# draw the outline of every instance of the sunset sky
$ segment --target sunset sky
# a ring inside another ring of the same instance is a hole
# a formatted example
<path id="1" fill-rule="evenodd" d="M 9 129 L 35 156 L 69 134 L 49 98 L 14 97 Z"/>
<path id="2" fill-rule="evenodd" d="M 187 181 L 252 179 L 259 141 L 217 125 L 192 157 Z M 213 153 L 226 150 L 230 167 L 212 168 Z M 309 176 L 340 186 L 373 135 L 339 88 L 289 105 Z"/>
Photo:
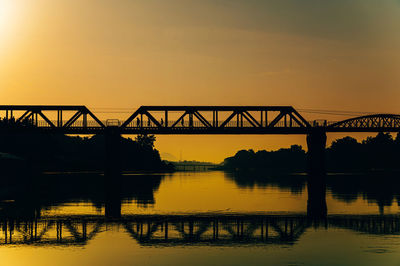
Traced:
<path id="1" fill-rule="evenodd" d="M 0 88 L 1 104 L 72 104 L 86 105 L 102 118 L 117 118 L 122 120 L 141 105 L 291 105 L 299 109 L 341 110 L 383 113 L 400 113 L 400 0 L 342 0 L 332 1 L 310 0 L 275 0 L 271 1 L 243 0 L 142 0 L 0 0 Z M 156 146 L 163 153 L 169 153 L 178 158 L 219 162 L 242 148 L 273 149 L 298 144 L 305 145 L 305 136 L 158 136 Z M 325 118 L 339 120 L 346 118 L 301 112 L 308 119 Z M 330 134 L 330 140 L 339 136 Z"/>

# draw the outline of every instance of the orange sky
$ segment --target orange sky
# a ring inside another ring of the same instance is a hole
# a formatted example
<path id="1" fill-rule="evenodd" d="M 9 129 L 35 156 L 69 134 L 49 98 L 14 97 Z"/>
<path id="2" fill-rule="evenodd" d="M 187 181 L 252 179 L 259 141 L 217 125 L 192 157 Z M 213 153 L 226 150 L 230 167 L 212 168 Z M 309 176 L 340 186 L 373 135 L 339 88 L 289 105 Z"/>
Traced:
<path id="1" fill-rule="evenodd" d="M 315 0 L 260 1 L 254 0 L 204 0 L 200 1 L 180 0 L 153 0 L 139 1 L 117 0 L 0 0 L 0 92 L 2 104 L 82 104 L 100 112 L 108 108 L 125 108 L 133 110 L 141 105 L 291 105 L 298 109 L 307 108 L 387 113 L 399 113 L 400 57 L 400 2 L 396 0 L 319 1 Z M 204 160 L 217 162 L 243 148 L 272 149 L 297 143 L 304 146 L 305 136 L 158 136 L 157 148 L 178 158 Z M 98 113 L 101 118 L 127 118 L 128 113 Z M 302 113 L 308 119 L 324 118 L 327 116 Z M 337 120 L 342 117 L 327 118 Z"/>

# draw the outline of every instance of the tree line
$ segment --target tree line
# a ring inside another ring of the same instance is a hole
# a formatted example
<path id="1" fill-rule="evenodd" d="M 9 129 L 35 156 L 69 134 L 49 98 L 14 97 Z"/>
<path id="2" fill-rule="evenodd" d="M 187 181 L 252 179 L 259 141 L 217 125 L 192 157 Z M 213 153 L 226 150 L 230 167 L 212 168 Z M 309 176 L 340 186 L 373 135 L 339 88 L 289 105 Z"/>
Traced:
<path id="1" fill-rule="evenodd" d="M 379 133 L 374 137 L 368 137 L 360 142 L 349 136 L 333 141 L 330 146 L 326 149 L 326 169 L 329 171 L 352 171 L 379 170 L 400 169 L 400 164 L 398 164 L 398 158 L 400 158 L 400 133 L 394 138 L 390 133 Z M 285 148 L 274 151 L 261 150 L 256 152 L 252 149 L 248 150 L 240 150 L 234 156 L 226 158 L 220 168 L 227 170 L 247 170 L 251 169 L 270 170 L 276 170 L 294 172 L 303 172 L 307 170 L 307 155 L 305 150 L 299 145 L 293 145 L 289 148 Z"/>
<path id="2" fill-rule="evenodd" d="M 70 136 L 58 134 L 43 133 L 34 130 L 28 133 L 11 132 L 5 131 L 0 134 L 0 152 L 4 154 L 9 154 L 20 158 L 20 160 L 6 160 L 10 157 L 4 156 L 0 163 L 0 167 L 4 170 L 14 164 L 17 164 L 14 168 L 28 165 L 31 168 L 48 171 L 79 170 L 103 170 L 106 163 L 105 135 L 94 135 L 90 137 Z M 173 166 L 161 160 L 159 152 L 153 145 L 156 139 L 154 135 L 139 135 L 134 139 L 120 137 L 119 156 L 120 165 L 122 170 L 140 170 L 159 171 L 172 170 Z"/>

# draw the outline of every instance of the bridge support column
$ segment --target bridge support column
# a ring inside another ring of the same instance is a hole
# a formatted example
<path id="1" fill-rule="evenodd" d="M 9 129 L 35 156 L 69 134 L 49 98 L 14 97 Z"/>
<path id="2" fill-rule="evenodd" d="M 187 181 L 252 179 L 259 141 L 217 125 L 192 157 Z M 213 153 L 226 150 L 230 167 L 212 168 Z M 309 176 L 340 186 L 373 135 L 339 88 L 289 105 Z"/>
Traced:
<path id="1" fill-rule="evenodd" d="M 308 172 L 315 172 L 319 173 L 321 172 L 325 172 L 325 155 L 326 139 L 327 139 L 325 130 L 320 129 L 316 128 L 311 131 L 307 136 L 307 141 L 308 151 L 307 155 L 308 165 Z"/>
<path id="2" fill-rule="evenodd" d="M 307 136 L 308 154 L 307 152 L 308 168 L 308 180 L 307 184 L 308 192 L 307 213 L 309 217 L 317 218 L 321 218 L 326 217 L 327 213 L 326 198 L 326 180 L 325 157 L 326 136 L 326 132 L 321 129 L 313 129 Z"/>
<path id="3" fill-rule="evenodd" d="M 105 129 L 105 146 L 106 152 L 105 171 L 104 180 L 105 202 L 105 216 L 109 218 L 117 218 L 121 216 L 121 181 L 122 183 L 121 173 L 120 152 L 121 136 L 118 128 L 110 127 Z"/>
<path id="4" fill-rule="evenodd" d="M 121 171 L 120 166 L 120 152 L 121 136 L 119 131 L 118 128 L 111 127 L 107 127 L 105 130 L 105 145 L 106 153 L 105 160 L 106 158 L 105 167 L 105 171 L 108 173 L 118 173 Z"/>

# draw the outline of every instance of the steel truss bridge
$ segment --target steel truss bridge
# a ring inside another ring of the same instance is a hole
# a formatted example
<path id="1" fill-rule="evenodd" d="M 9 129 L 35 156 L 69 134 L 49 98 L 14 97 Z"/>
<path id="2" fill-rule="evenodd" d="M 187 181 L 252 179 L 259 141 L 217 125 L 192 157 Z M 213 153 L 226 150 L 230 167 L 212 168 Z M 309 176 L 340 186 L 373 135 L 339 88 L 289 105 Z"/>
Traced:
<path id="1" fill-rule="evenodd" d="M 0 123 L 0 127 L 17 130 L 40 129 L 47 132 L 56 132 L 66 134 L 99 134 L 109 127 L 121 134 L 307 134 L 316 128 L 325 132 L 400 132 L 400 115 L 392 114 L 377 114 L 357 117 L 341 121 L 308 121 L 291 106 L 142 106 L 131 114 L 125 122 L 113 119 L 102 121 L 85 106 L 17 105 L 0 105 L 0 114 L 3 118 Z"/>
<path id="2" fill-rule="evenodd" d="M 370 234 L 385 234 L 396 235 L 400 234 L 400 216 L 338 215 L 333 215 L 323 219 L 312 219 L 304 215 L 249 215 L 245 214 L 229 215 L 212 215 L 125 215 L 117 219 L 108 219 L 103 216 L 92 216 L 46 217 L 20 220 L 0 218 L 0 245 L 35 245 L 64 246 L 69 245 L 82 246 L 102 232 L 113 230 L 123 231 L 140 244 L 145 246 L 203 245 L 213 245 L 217 246 L 230 245 L 247 245 L 252 244 L 263 245 L 278 244 L 293 245 L 309 227 L 340 228 Z"/>

